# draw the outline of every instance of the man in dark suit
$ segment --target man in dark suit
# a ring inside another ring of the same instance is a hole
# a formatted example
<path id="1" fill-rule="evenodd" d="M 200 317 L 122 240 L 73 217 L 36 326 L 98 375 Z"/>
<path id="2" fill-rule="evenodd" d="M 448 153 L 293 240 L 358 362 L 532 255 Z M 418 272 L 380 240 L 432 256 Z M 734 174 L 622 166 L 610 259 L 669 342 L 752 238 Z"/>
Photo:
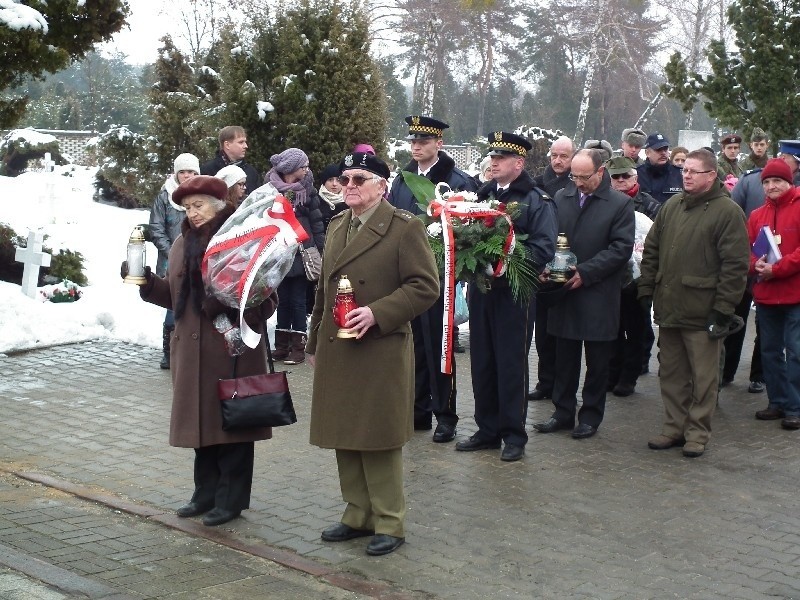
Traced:
<path id="1" fill-rule="evenodd" d="M 470 356 L 477 432 L 468 439 L 457 443 L 456 450 L 470 451 L 499 448 L 504 441 L 501 460 L 513 462 L 522 458 L 528 437 L 525 429 L 528 377 L 527 355 L 530 347 L 535 310 L 535 300 L 522 304 L 515 301 L 505 274 L 493 279 L 490 289 L 484 293 L 472 285 L 468 292 L 471 351 Z M 539 272 L 554 255 L 557 221 L 551 199 L 536 186 L 530 175 L 524 170 L 525 156 L 532 146 L 525 138 L 506 132 L 494 132 L 488 135 L 493 179 L 478 191 L 480 201 L 492 197 L 503 203 L 519 202 L 521 210 L 513 223 L 516 232 L 527 235 L 523 242 L 534 267 Z"/>
<path id="2" fill-rule="evenodd" d="M 549 311 L 548 332 L 556 337 L 556 361 L 558 365 L 553 392 L 554 413 L 548 420 L 535 424 L 534 428 L 542 434 L 572 428 L 572 437 L 577 439 L 590 437 L 595 434 L 603 418 L 610 357 L 618 334 L 621 290 L 627 264 L 632 254 L 635 228 L 634 207 L 627 196 L 611 188 L 610 178 L 603 165 L 600 153 L 595 150 L 581 150 L 574 156 L 571 167 L 571 177 L 574 183 L 557 194 L 555 199 L 558 215 L 558 229 L 565 234 L 578 261 L 573 276 L 564 284 L 564 295 Z M 583 404 L 575 426 L 582 348 L 585 349 L 587 371 L 582 391 Z M 540 279 L 549 280 L 549 270 L 545 269 Z"/>
<path id="3" fill-rule="evenodd" d="M 412 321 L 415 357 L 415 387 L 414 426 L 416 430 L 426 431 L 432 429 L 432 416 L 436 416 L 437 424 L 432 440 L 440 444 L 454 440 L 458 420 L 456 398 L 455 361 L 452 361 L 452 374 L 442 373 L 440 367 L 444 306 L 444 300 L 441 294 L 438 301 L 429 309 Z M 469 175 L 456 167 L 453 159 L 443 151 L 443 132 L 449 125 L 431 117 L 414 115 L 405 119 L 409 126 L 407 139 L 411 142 L 412 160 L 403 170 L 428 178 L 434 183 L 447 183 L 452 190 L 475 191 L 476 183 Z M 421 211 L 413 194 L 401 175 L 394 179 L 388 201 L 394 206 L 418 215 Z"/>

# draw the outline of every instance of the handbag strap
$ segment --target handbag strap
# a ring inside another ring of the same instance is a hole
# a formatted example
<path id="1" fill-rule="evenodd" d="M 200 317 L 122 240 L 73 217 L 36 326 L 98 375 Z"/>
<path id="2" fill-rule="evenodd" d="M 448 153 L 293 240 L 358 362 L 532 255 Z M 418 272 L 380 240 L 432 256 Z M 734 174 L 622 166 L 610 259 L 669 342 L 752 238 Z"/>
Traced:
<path id="1" fill-rule="evenodd" d="M 266 322 L 265 324 L 265 331 L 262 337 L 266 348 L 267 355 L 268 361 L 269 371 L 270 375 L 275 373 L 274 364 L 273 358 L 270 346 L 266 329 Z M 233 357 L 233 370 L 232 379 L 236 380 L 236 372 L 238 361 L 238 356 Z"/>

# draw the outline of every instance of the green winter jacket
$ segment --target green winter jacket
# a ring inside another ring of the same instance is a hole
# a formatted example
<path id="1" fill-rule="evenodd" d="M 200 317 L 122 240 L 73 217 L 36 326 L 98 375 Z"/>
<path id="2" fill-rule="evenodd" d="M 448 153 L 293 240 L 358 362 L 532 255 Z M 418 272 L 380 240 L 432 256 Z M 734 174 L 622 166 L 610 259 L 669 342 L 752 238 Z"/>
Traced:
<path id="1" fill-rule="evenodd" d="M 646 239 L 638 288 L 638 298 L 652 296 L 655 321 L 660 327 L 675 328 L 704 329 L 712 309 L 724 315 L 732 315 L 744 292 L 748 270 L 750 249 L 744 214 L 723 190 L 720 182 L 715 181 L 710 191 L 695 195 L 682 192 L 675 195 L 662 206 Z"/>

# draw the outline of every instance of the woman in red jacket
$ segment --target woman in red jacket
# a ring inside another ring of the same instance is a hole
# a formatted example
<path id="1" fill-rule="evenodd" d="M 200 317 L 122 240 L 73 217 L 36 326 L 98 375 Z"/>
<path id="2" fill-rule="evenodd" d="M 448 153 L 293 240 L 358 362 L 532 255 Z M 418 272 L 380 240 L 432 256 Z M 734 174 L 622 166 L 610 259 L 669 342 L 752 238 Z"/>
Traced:
<path id="1" fill-rule="evenodd" d="M 781 255 L 779 260 L 771 262 L 768 256 L 751 256 L 750 274 L 755 277 L 753 291 L 759 322 L 764 375 L 769 403 L 767 408 L 756 412 L 756 418 L 762 420 L 782 419 L 781 427 L 791 430 L 800 429 L 800 188 L 794 188 L 790 166 L 779 157 L 769 161 L 760 174 L 766 198 L 764 205 L 751 213 L 748 223 L 748 231 L 751 245 L 765 225 L 772 232 Z"/>

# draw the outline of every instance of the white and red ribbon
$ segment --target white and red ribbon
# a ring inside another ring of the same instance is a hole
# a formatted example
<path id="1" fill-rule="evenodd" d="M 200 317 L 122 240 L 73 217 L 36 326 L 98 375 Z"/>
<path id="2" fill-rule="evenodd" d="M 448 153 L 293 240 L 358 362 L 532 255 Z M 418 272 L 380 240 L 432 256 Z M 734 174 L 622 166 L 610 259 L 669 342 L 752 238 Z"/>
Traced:
<path id="1" fill-rule="evenodd" d="M 454 329 L 455 293 L 455 268 L 456 264 L 453 219 L 468 220 L 492 217 L 502 217 L 509 223 L 509 230 L 504 246 L 504 256 L 508 256 L 514 250 L 515 240 L 513 225 L 510 217 L 503 211 L 489 208 L 486 203 L 465 201 L 461 195 L 448 195 L 447 199 L 441 189 L 451 190 L 446 183 L 438 183 L 435 189 L 435 198 L 428 204 L 427 215 L 441 220 L 444 255 L 444 289 L 443 293 L 444 305 L 442 340 L 440 368 L 442 373 L 452 374 L 452 349 Z M 494 265 L 491 275 L 497 277 L 505 273 L 505 261 L 501 259 Z"/>

